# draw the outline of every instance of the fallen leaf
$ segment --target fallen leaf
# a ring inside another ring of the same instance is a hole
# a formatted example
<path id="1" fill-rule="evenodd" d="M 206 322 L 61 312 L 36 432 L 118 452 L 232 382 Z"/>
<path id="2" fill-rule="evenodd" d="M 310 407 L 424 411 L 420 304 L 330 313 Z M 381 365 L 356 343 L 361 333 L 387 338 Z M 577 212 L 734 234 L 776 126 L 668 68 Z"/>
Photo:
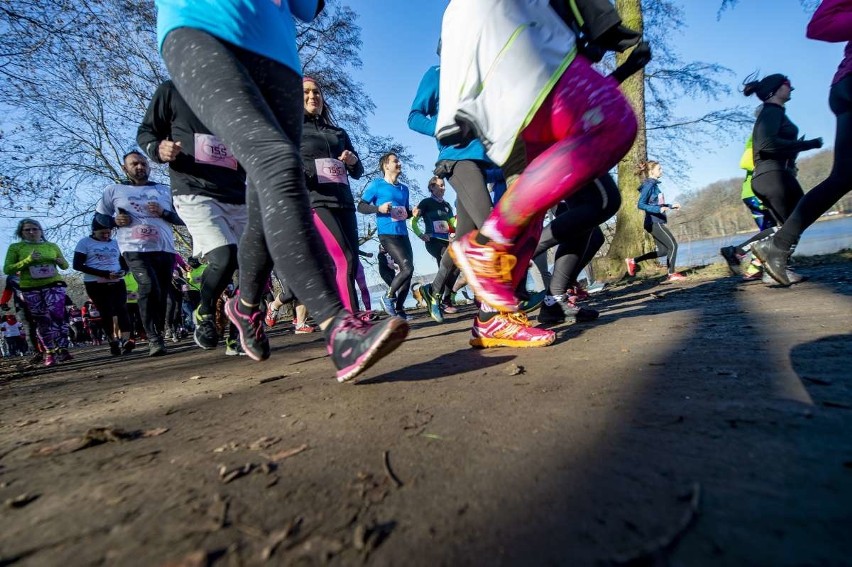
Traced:
<path id="1" fill-rule="evenodd" d="M 147 430 L 142 433 L 142 438 L 154 437 L 159 436 L 169 431 L 169 428 L 154 428 L 156 429 Z"/>
<path id="2" fill-rule="evenodd" d="M 252 450 L 266 449 L 274 445 L 280 441 L 280 437 L 270 437 L 264 436 L 251 443 L 248 448 Z"/>
<path id="3" fill-rule="evenodd" d="M 247 463 L 246 465 L 232 469 L 228 469 L 225 465 L 220 466 L 219 472 L 220 480 L 226 484 L 231 482 L 250 473 L 255 467 L 255 465 L 251 463 Z"/>
<path id="4" fill-rule="evenodd" d="M 278 462 L 293 456 L 302 452 L 308 449 L 308 445 L 306 444 L 301 445 L 301 446 L 291 449 L 279 452 L 269 457 L 269 460 L 273 462 Z"/>
<path id="5" fill-rule="evenodd" d="M 41 496 L 41 494 L 35 493 L 25 493 L 13 498 L 9 499 L 4 502 L 5 506 L 9 508 L 23 508 L 37 499 Z"/>

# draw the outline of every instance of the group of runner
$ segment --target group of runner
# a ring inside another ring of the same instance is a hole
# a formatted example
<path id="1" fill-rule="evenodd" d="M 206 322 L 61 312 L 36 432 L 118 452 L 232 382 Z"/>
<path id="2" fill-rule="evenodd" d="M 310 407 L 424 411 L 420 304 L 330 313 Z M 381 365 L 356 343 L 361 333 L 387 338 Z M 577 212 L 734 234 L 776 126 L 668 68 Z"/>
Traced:
<path id="1" fill-rule="evenodd" d="M 149 158 L 169 166 L 171 187 L 149 181 L 149 162 L 140 151 L 129 152 L 122 161 L 128 181 L 107 187 L 96 209 L 91 237 L 75 251 L 74 266 L 87 275 L 87 290 L 107 317 L 116 316 L 121 339 L 128 345 L 129 323 L 112 309 L 121 296 L 126 271 L 137 281 L 139 310 L 152 356 L 165 355 L 168 293 L 175 262 L 174 225 L 185 225 L 192 238 L 193 255 L 207 262 L 193 313 L 194 340 L 201 349 L 217 349 L 223 331 L 216 323 L 216 306 L 240 266 L 236 293 L 223 304 L 234 336 L 247 356 L 259 362 L 271 356 L 264 299 L 273 270 L 322 330 L 339 382 L 349 381 L 401 344 L 409 330 L 404 304 L 412 283 L 413 259 L 407 220 L 439 264 L 438 274 L 422 291 L 431 316 L 439 322 L 453 307 L 447 302 L 461 274 L 480 302 L 469 339 L 473 346 L 547 346 L 555 340 L 554 331 L 532 325 L 525 314 L 541 307 L 544 321 L 593 320 L 598 312 L 577 307 L 576 277 L 604 242 L 598 226 L 617 211 L 621 200 L 608 172 L 626 153 L 635 139 L 638 121 L 618 82 L 649 59 L 641 45 L 613 76 L 603 76 L 591 66 L 605 50 L 625 51 L 640 40 L 616 18 L 604 18 L 607 28 L 589 32 L 581 18 L 546 1 L 502 2 L 498 11 L 493 0 L 451 0 L 444 14 L 439 53 L 443 64 L 426 71 L 411 109 L 408 125 L 438 141 L 438 158 L 428 200 L 412 207 L 398 154 L 389 151 L 379 159 L 379 176 L 370 182 L 356 205 L 348 181 L 362 176 L 365 168 L 347 133 L 336 125 L 319 79 L 302 76 L 293 17 L 309 23 L 323 8 L 323 0 L 293 0 L 257 3 L 246 0 L 157 0 L 159 49 L 172 78 L 159 87 L 138 130 L 137 141 Z M 40 340 L 54 361 L 69 357 L 57 306 L 65 297 L 58 270 L 70 266 L 56 245 L 45 241 L 37 222 L 22 222 L 6 260 L 6 273 L 21 273 L 21 290 L 36 321 Z M 765 102 L 755 128 L 753 186 L 759 196 L 762 184 L 789 187 L 789 160 L 815 141 L 768 148 L 761 136 L 776 126 L 775 141 L 797 134 L 783 113 L 792 88 L 785 76 L 769 76 L 745 88 Z M 355 213 L 376 215 L 379 242 L 397 267 L 381 303 L 391 317 L 379 319 L 368 304 L 361 310 L 356 289 L 363 278 Z M 677 245 L 665 225 L 666 204 L 659 191 L 660 164 L 643 163 L 639 207 L 646 211 L 646 228 L 658 242 L 658 252 L 626 261 L 630 272 L 644 258 L 667 256 L 671 281 L 683 278 L 674 268 Z M 530 261 L 557 245 L 555 270 L 542 294 L 529 294 L 524 286 Z M 755 251 L 772 277 L 784 282 L 790 236 L 782 234 Z M 838 115 L 838 145 L 845 144 L 850 49 L 832 91 L 832 108 Z M 799 233 L 817 208 L 838 194 L 844 168 L 837 165 L 821 192 L 831 194 L 803 212 Z M 825 0 L 814 18 L 832 10 L 848 13 L 848 0 Z M 457 215 L 443 200 L 444 180 L 451 184 L 459 197 Z M 506 188 L 500 200 L 493 200 L 487 186 L 504 181 Z M 549 211 L 557 216 L 543 233 L 543 219 Z"/>

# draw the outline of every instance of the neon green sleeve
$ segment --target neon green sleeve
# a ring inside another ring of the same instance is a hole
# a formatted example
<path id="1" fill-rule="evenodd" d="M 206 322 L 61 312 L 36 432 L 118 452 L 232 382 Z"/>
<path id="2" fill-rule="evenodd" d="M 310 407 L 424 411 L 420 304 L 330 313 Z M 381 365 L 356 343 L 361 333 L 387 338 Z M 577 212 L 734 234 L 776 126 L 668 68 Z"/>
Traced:
<path id="1" fill-rule="evenodd" d="M 422 237 L 423 231 L 420 227 L 419 219 L 420 221 L 421 217 L 419 216 L 412 216 L 411 221 L 411 227 L 413 232 L 419 237 Z M 425 220 L 424 223 L 425 226 Z"/>

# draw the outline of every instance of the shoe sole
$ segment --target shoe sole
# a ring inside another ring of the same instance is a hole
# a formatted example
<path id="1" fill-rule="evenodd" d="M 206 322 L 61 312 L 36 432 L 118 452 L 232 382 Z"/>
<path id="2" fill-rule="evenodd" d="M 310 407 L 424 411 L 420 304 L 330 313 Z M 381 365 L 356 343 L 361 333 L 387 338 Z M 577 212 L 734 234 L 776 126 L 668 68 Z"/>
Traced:
<path id="1" fill-rule="evenodd" d="M 448 249 L 453 260 L 456 265 L 464 274 L 468 285 L 473 289 L 475 297 L 498 311 L 505 312 L 517 312 L 519 308 L 518 303 L 511 305 L 507 305 L 498 297 L 486 292 L 478 280 L 475 272 L 461 249 L 462 245 L 461 242 L 453 242 Z"/>
<path id="2" fill-rule="evenodd" d="M 225 304 L 225 312 L 228 318 L 237 328 L 241 345 L 245 354 L 254 361 L 261 362 L 269 358 L 269 354 L 263 357 L 263 353 L 257 355 L 248 348 L 244 339 L 243 334 L 239 320 L 241 320 L 239 316 L 232 313 L 235 299 L 230 299 Z"/>
<path id="3" fill-rule="evenodd" d="M 355 363 L 344 369 L 337 370 L 337 381 L 341 383 L 352 381 L 357 376 L 369 368 L 382 358 L 394 351 L 407 337 L 409 330 L 407 322 L 402 319 L 394 317 L 388 320 L 384 331 L 374 343 L 372 347 L 363 353 Z"/>
<path id="4" fill-rule="evenodd" d="M 554 343 L 556 338 L 554 333 L 548 340 L 534 341 L 528 341 L 507 339 L 487 338 L 471 338 L 469 343 L 472 347 L 479 348 L 492 348 L 499 347 L 522 348 L 532 348 L 548 346 Z"/>

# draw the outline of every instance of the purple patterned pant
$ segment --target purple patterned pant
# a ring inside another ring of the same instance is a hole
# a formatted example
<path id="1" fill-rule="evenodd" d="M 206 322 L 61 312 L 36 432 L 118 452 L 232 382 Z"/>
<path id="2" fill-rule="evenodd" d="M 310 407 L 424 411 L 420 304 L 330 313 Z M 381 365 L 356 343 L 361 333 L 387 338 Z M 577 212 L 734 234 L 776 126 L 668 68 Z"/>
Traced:
<path id="1" fill-rule="evenodd" d="M 67 348 L 69 331 L 65 313 L 65 307 L 66 289 L 64 285 L 54 285 L 54 286 L 30 290 L 22 290 L 26 302 L 28 306 L 34 323 L 36 327 L 38 339 L 46 350 L 52 350 L 56 348 Z"/>

